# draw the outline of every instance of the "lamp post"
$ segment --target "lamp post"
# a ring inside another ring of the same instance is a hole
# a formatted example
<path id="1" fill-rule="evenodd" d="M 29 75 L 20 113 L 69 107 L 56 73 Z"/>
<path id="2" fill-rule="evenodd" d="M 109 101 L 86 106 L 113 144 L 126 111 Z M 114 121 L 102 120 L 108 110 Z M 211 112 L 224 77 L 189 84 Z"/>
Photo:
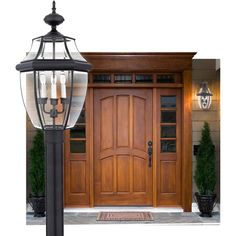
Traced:
<path id="1" fill-rule="evenodd" d="M 32 123 L 36 128 L 44 130 L 45 137 L 46 169 L 46 236 L 62 236 L 64 227 L 63 212 L 64 205 L 63 196 L 63 142 L 64 130 L 72 128 L 75 124 L 79 116 L 82 109 L 86 94 L 88 77 L 88 72 L 92 66 L 82 57 L 77 48 L 75 43 L 75 39 L 63 35 L 55 28 L 65 20 L 62 16 L 56 13 L 55 1 L 53 1 L 52 13 L 45 17 L 44 21 L 51 26 L 51 31 L 45 35 L 33 39 L 31 49 L 22 62 L 15 67 L 20 72 L 21 88 L 24 104 Z"/>

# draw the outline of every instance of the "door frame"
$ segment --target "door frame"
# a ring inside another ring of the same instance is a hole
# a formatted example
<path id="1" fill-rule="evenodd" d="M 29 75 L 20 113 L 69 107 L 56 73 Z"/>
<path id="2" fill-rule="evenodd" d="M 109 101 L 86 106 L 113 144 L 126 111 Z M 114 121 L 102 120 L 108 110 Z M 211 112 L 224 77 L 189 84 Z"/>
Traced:
<path id="1" fill-rule="evenodd" d="M 93 91 L 94 88 L 113 88 L 114 84 L 96 84 L 92 83 L 92 77 L 93 73 L 111 73 L 115 71 L 117 73 L 137 73 L 170 72 L 179 72 L 182 76 L 182 82 L 174 84 L 116 84 L 116 88 L 152 88 L 153 90 L 153 115 L 156 116 L 157 112 L 157 108 L 154 104 L 156 102 L 155 97 L 157 96 L 155 88 L 180 88 L 182 95 L 182 121 L 181 134 L 182 166 L 181 171 L 182 181 L 181 185 L 182 187 L 181 191 L 182 207 L 184 211 L 189 212 L 191 211 L 192 201 L 192 122 L 191 118 L 192 108 L 192 59 L 195 53 L 189 53 L 82 53 L 85 59 L 93 65 L 93 69 L 89 74 L 89 82 L 86 100 L 86 106 L 88 108 L 86 115 L 87 126 L 86 131 L 88 130 L 87 145 L 87 158 L 90 172 L 89 175 L 89 206 L 94 208 L 94 202 L 93 161 Z M 154 180 L 153 183 L 153 206 L 157 208 L 157 187 Z M 157 117 L 153 117 L 153 128 L 154 130 L 157 124 L 155 124 L 156 118 Z M 156 168 L 153 168 L 153 176 L 156 176 L 157 172 Z M 155 135 L 153 133 L 153 142 L 157 142 Z M 153 156 L 157 155 L 155 148 L 153 151 Z M 152 166 L 156 166 L 155 162 Z M 155 158 L 152 160 L 156 162 Z"/>

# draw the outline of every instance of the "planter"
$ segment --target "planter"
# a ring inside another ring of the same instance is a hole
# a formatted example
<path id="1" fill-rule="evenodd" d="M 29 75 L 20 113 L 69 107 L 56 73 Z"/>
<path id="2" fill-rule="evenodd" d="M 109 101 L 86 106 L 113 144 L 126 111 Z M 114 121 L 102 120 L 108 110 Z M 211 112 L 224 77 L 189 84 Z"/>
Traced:
<path id="1" fill-rule="evenodd" d="M 30 199 L 29 197 L 29 202 L 34 211 L 34 217 L 44 217 L 45 215 L 45 197 L 31 197 Z"/>
<path id="2" fill-rule="evenodd" d="M 216 203 L 216 194 L 206 195 L 202 195 L 196 192 L 195 195 L 199 210 L 201 212 L 200 216 L 203 217 L 210 217 L 212 216 L 212 212 L 214 207 Z"/>

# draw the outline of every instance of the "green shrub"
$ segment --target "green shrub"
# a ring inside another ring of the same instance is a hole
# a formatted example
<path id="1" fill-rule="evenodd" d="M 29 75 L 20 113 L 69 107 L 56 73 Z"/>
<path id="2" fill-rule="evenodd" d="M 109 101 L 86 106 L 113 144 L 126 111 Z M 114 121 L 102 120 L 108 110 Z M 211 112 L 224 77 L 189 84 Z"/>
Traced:
<path id="1" fill-rule="evenodd" d="M 196 167 L 195 174 L 194 178 L 198 189 L 200 193 L 200 194 L 205 195 L 211 194 L 214 192 L 216 183 L 216 174 L 215 157 L 215 153 L 214 146 L 211 139 L 210 132 L 209 124 L 205 121 L 202 131 L 199 149 L 196 158 Z"/>
<path id="2" fill-rule="evenodd" d="M 37 132 L 33 140 L 33 144 L 32 147 L 29 152 L 30 161 L 29 176 L 28 174 L 29 180 L 29 182 L 31 186 L 32 196 L 37 197 L 46 195 L 45 194 L 45 175 L 44 154 L 44 138 L 43 133 L 41 130 L 37 130 Z"/>

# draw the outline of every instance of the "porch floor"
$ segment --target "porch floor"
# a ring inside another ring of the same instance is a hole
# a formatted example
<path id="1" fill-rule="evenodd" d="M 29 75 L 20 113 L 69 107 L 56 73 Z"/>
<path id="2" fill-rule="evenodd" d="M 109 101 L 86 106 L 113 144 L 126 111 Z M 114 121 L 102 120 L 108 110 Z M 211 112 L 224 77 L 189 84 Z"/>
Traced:
<path id="1" fill-rule="evenodd" d="M 197 212 L 196 206 L 193 205 L 192 212 L 183 212 L 182 209 L 174 208 L 163 208 L 141 207 L 108 207 L 82 208 L 78 209 L 68 208 L 65 209 L 64 218 L 64 223 L 68 225 L 79 224 L 160 224 L 220 224 L 220 215 L 219 206 L 215 207 L 212 217 L 208 218 L 199 216 L 199 212 Z M 102 211 L 106 212 L 109 211 L 148 211 L 152 212 L 154 221 L 131 221 L 127 222 L 123 221 L 97 221 L 97 214 Z M 45 217 L 34 217 L 32 212 L 28 210 L 26 220 L 27 225 L 45 225 Z"/>

